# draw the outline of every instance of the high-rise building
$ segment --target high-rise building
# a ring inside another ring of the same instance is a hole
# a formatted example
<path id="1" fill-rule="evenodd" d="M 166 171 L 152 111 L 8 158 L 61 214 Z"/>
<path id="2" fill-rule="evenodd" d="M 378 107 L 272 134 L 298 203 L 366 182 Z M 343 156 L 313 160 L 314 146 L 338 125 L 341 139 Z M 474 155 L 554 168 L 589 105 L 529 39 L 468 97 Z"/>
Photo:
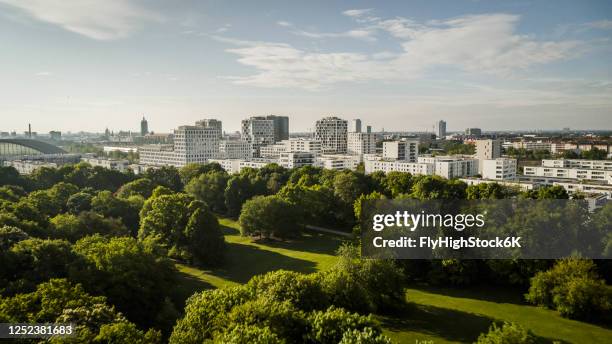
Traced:
<path id="1" fill-rule="evenodd" d="M 259 151 L 262 146 L 270 145 L 274 143 L 274 120 L 259 116 L 257 117 L 252 117 L 248 119 L 242 120 L 241 133 L 242 140 L 249 142 L 252 146 L 254 157 L 259 157 Z"/>
<path id="2" fill-rule="evenodd" d="M 446 136 L 446 122 L 443 120 L 439 120 L 441 121 L 438 121 L 436 131 L 438 140 L 439 139 L 444 139 Z"/>
<path id="3" fill-rule="evenodd" d="M 411 162 L 416 162 L 418 157 L 419 147 L 419 141 L 417 140 L 404 139 L 400 140 L 383 142 L 383 159 L 399 160 Z"/>
<path id="4" fill-rule="evenodd" d="M 482 164 L 482 178 L 486 179 L 495 180 L 512 180 L 516 178 L 517 166 L 517 159 L 501 158 L 485 160 L 478 161 L 481 166 Z"/>
<path id="5" fill-rule="evenodd" d="M 205 127 L 210 128 L 214 128 L 218 129 L 219 134 L 219 138 L 222 138 L 223 132 L 222 127 L 222 123 L 220 120 L 214 119 L 201 119 L 203 120 L 196 121 L 196 125 Z"/>
<path id="6" fill-rule="evenodd" d="M 274 142 L 278 142 L 280 141 L 289 139 L 289 119 L 287 116 L 283 116 L 270 115 L 265 118 L 273 121 Z"/>
<path id="7" fill-rule="evenodd" d="M 219 143 L 220 131 L 219 127 L 214 126 L 210 127 L 201 124 L 190 126 L 181 126 L 174 130 L 174 145 L 154 145 L 139 147 L 140 163 L 147 165 L 170 165 L 180 167 L 184 166 L 189 163 L 206 163 L 208 159 L 218 156 L 219 152 Z"/>
<path id="8" fill-rule="evenodd" d="M 349 132 L 360 133 L 361 131 L 361 120 L 359 119 L 354 119 L 351 121 L 351 125 L 349 131 Z"/>
<path id="9" fill-rule="evenodd" d="M 481 162 L 484 160 L 489 160 L 496 159 L 501 157 L 501 141 L 492 139 L 487 139 L 483 140 L 476 140 L 476 158 Z M 480 163 L 478 169 L 479 173 L 482 174 L 483 169 L 483 165 L 484 164 Z"/>
<path id="10" fill-rule="evenodd" d="M 480 137 L 482 134 L 482 130 L 479 128 L 467 128 L 465 131 L 465 135 L 475 137 Z"/>
<path id="11" fill-rule="evenodd" d="M 351 122 L 351 129 L 347 135 L 347 153 L 356 155 L 371 154 L 376 154 L 376 135 L 371 132 L 371 126 L 366 126 L 366 132 L 361 132 L 361 120 L 356 119 Z"/>
<path id="12" fill-rule="evenodd" d="M 315 139 L 321 141 L 321 144 L 323 153 L 346 153 L 347 149 L 347 139 L 348 121 L 335 117 L 326 117 L 315 122 Z"/>
<path id="13" fill-rule="evenodd" d="M 149 132 L 148 127 L 148 123 L 144 116 L 142 117 L 140 128 L 141 128 L 140 132 L 141 136 L 144 136 L 148 134 Z"/>

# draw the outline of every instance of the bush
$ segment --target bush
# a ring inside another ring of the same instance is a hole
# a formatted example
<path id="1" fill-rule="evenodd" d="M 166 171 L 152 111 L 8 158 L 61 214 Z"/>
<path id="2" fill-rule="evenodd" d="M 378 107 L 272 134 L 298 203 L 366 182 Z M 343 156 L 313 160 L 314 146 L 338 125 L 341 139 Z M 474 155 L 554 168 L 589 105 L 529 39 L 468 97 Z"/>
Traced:
<path id="1" fill-rule="evenodd" d="M 304 313 L 288 302 L 280 302 L 263 299 L 256 299 L 234 307 L 228 315 L 228 327 L 243 325 L 250 325 L 262 327 L 269 327 L 272 332 L 289 342 L 298 342 L 302 340 L 304 334 L 307 333 L 307 322 Z"/>
<path id="2" fill-rule="evenodd" d="M 327 296 L 323 291 L 319 281 L 314 278 L 313 275 L 304 275 L 299 273 L 288 271 L 280 270 L 253 277 L 248 283 L 246 287 L 250 289 L 254 295 L 276 301 L 280 302 L 287 301 L 293 304 L 299 309 L 307 311 L 315 309 L 324 309 L 330 304 Z"/>
<path id="3" fill-rule="evenodd" d="M 309 321 L 311 325 L 311 330 L 307 337 L 316 343 L 327 344 L 333 344 L 338 343 L 342 339 L 345 332 L 354 330 L 361 331 L 368 329 L 372 330 L 375 335 L 380 335 L 380 330 L 377 324 L 372 320 L 371 316 L 363 316 L 356 313 L 351 313 L 341 308 L 331 307 L 325 311 L 317 311 L 312 313 L 309 317 Z"/>
<path id="4" fill-rule="evenodd" d="M 591 260 L 571 259 L 559 260 L 550 270 L 537 273 L 531 280 L 529 291 L 525 296 L 528 301 L 534 304 L 558 310 L 565 317 L 586 319 L 599 316 L 612 309 L 611 301 L 612 297 L 612 288 L 597 276 L 595 265 Z"/>
<path id="5" fill-rule="evenodd" d="M 391 340 L 387 337 L 370 328 L 365 328 L 363 331 L 355 330 L 346 331 L 343 336 L 339 344 L 392 344 Z"/>
<path id="6" fill-rule="evenodd" d="M 212 337 L 214 332 L 220 331 L 227 326 L 227 315 L 233 307 L 244 303 L 249 300 L 253 299 L 253 295 L 244 287 L 235 287 L 233 288 L 211 290 L 192 295 L 187 301 L 184 317 L 177 321 L 169 341 L 170 344 L 199 344 Z"/>
<path id="7" fill-rule="evenodd" d="M 475 344 L 529 344 L 537 342 L 535 336 L 529 331 L 514 323 L 505 322 L 500 328 L 495 323 L 491 326 L 488 333 L 480 335 Z"/>
<path id="8" fill-rule="evenodd" d="M 240 325 L 235 327 L 230 331 L 217 334 L 212 343 L 225 344 L 281 344 L 286 342 L 271 331 L 269 327 L 264 327 L 245 325 Z"/>

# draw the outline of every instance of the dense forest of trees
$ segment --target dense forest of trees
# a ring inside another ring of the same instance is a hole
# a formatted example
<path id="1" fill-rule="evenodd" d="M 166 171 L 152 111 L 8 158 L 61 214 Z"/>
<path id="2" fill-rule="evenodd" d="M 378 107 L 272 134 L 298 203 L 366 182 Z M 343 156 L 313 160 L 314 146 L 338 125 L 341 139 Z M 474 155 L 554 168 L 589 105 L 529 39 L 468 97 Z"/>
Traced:
<path id="1" fill-rule="evenodd" d="M 79 325 L 77 338 L 53 339 L 57 341 L 108 343 L 200 343 L 204 341 L 246 343 L 306 342 L 311 343 L 389 343 L 369 313 L 392 312 L 404 306 L 405 283 L 416 281 L 446 286 L 463 286 L 483 283 L 512 285 L 526 292 L 526 301 L 557 310 L 566 317 L 594 320 L 607 316 L 611 308 L 610 267 L 607 261 L 569 260 L 414 260 L 392 261 L 360 259 L 357 241 L 340 249 L 336 267 L 309 276 L 283 270 L 256 277 L 242 287 L 200 292 L 190 298 L 185 308 L 174 287 L 178 274 L 173 262 L 179 261 L 203 267 L 224 266 L 226 245 L 216 216 L 222 215 L 240 219 L 242 234 L 275 241 L 300 236 L 301 225 L 309 224 L 350 231 L 356 226 L 362 199 L 396 198 L 435 199 L 498 199 L 516 197 L 539 199 L 569 198 L 560 186 L 525 192 L 495 184 L 468 186 L 461 181 L 396 172 L 364 174 L 359 172 L 326 170 L 309 166 L 291 170 L 273 164 L 257 170 L 248 168 L 230 176 L 218 164 L 190 165 L 180 169 L 165 166 L 137 176 L 80 163 L 55 169 L 42 167 L 29 176 L 21 176 L 11 167 L 0 167 L 0 322 L 72 322 Z M 527 332 L 509 323 L 482 336 L 482 342 L 498 336 L 529 336 Z M 612 222 L 612 204 L 594 214 L 593 223 L 607 229 Z M 607 248 L 612 254 L 612 237 L 608 237 Z"/>

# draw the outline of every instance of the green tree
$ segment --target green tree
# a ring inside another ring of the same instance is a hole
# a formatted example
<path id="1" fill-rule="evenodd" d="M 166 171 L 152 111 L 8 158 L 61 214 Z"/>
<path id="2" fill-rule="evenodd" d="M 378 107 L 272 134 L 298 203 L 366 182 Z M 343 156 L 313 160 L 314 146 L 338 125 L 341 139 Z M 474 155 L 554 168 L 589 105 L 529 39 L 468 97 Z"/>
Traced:
<path id="1" fill-rule="evenodd" d="M 185 187 L 185 191 L 196 198 L 203 201 L 210 206 L 213 211 L 219 212 L 223 212 L 226 210 L 224 193 L 229 179 L 228 173 L 217 171 L 213 171 L 201 174 L 197 177 L 191 179 L 191 180 Z"/>
<path id="2" fill-rule="evenodd" d="M 87 211 L 91 210 L 91 204 L 93 197 L 91 194 L 84 192 L 79 192 L 70 196 L 67 201 L 66 205 L 67 211 L 75 215 L 81 213 L 79 212 Z"/>
<path id="3" fill-rule="evenodd" d="M 175 167 L 169 166 L 164 166 L 160 168 L 155 168 L 149 169 L 144 173 L 144 177 L 150 179 L 155 185 L 159 185 L 164 186 L 176 192 L 181 191 L 183 186 L 179 172 Z"/>
<path id="4" fill-rule="evenodd" d="M 500 328 L 494 323 L 490 326 L 489 332 L 481 334 L 478 338 L 475 344 L 530 344 L 538 342 L 532 333 L 516 323 L 505 322 Z"/>
<path id="5" fill-rule="evenodd" d="M 219 265 L 224 259 L 225 249 L 226 249 L 224 236 L 219 226 L 217 218 L 211 213 L 205 205 L 201 205 L 194 210 L 190 217 L 184 232 L 189 251 L 193 257 L 195 262 L 200 265 L 211 265 L 209 266 Z"/>
<path id="6" fill-rule="evenodd" d="M 250 236 L 255 235 L 268 238 L 273 236 L 281 238 L 285 238 L 298 235 L 296 218 L 297 213 L 293 205 L 280 197 L 272 195 L 273 196 L 257 196 L 245 202 L 242 208 L 239 220 L 241 227 L 241 234 Z"/>
<path id="7" fill-rule="evenodd" d="M 140 178 L 125 184 L 119 188 L 116 195 L 120 198 L 126 199 L 132 196 L 136 195 L 141 196 L 145 199 L 150 197 L 156 185 L 150 179 L 144 178 Z"/>
<path id="8" fill-rule="evenodd" d="M 190 163 L 182 167 L 179 171 L 180 177 L 183 185 L 186 185 L 193 179 L 200 176 L 200 175 L 212 172 L 225 172 L 221 166 L 217 163 L 210 163 L 204 164 L 194 163 Z"/>
<path id="9" fill-rule="evenodd" d="M 92 293 L 105 295 L 109 301 L 136 323 L 141 325 L 150 326 L 158 323 L 157 315 L 162 311 L 165 301 L 170 295 L 176 279 L 176 271 L 171 261 L 160 255 L 160 250 L 152 240 L 139 242 L 135 239 L 126 237 L 107 238 L 96 235 L 81 239 L 74 245 L 74 251 L 84 258 L 86 265 L 81 269 L 76 270 L 71 274 L 74 280 L 81 283 Z"/>

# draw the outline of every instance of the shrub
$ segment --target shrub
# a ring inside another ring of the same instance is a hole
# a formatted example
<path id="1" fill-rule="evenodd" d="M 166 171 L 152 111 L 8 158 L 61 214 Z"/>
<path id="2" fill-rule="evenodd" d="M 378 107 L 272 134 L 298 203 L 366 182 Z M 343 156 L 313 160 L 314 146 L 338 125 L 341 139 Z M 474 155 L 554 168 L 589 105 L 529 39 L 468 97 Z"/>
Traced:
<path id="1" fill-rule="evenodd" d="M 532 333 L 519 325 L 514 323 L 505 322 L 502 327 L 498 327 L 495 323 L 491 326 L 488 333 L 484 333 L 479 336 L 475 344 L 527 344 L 536 343 L 536 338 Z"/>
<path id="2" fill-rule="evenodd" d="M 245 325 L 240 325 L 235 327 L 228 332 L 221 333 L 215 336 L 213 343 L 224 344 L 281 344 L 286 342 L 271 331 L 269 327 L 264 327 Z"/>
<path id="3" fill-rule="evenodd" d="M 244 303 L 249 300 L 253 299 L 253 295 L 245 287 L 235 287 L 233 288 L 211 290 L 192 295 L 187 301 L 184 317 L 177 322 L 169 339 L 169 344 L 190 344 L 201 343 L 208 339 L 212 338 L 214 332 L 220 331 L 227 326 L 227 314 L 231 311 L 233 307 Z"/>
<path id="4" fill-rule="evenodd" d="M 372 330 L 376 335 L 380 334 L 380 330 L 377 324 L 372 320 L 371 316 L 363 316 L 356 313 L 351 313 L 341 308 L 331 307 L 325 311 L 315 311 L 309 317 L 309 321 L 311 325 L 311 330 L 307 337 L 316 343 L 327 344 L 333 344 L 338 343 L 342 339 L 345 332 L 354 330 L 361 331 L 368 329 Z"/>
<path id="5" fill-rule="evenodd" d="M 558 310 L 563 316 L 573 318 L 586 318 L 595 317 L 609 311 L 612 307 L 611 303 L 612 293 L 610 286 L 606 285 L 604 281 L 600 280 L 595 270 L 595 264 L 590 260 L 572 259 L 559 260 L 550 270 L 537 273 L 531 280 L 529 291 L 525 296 L 528 302 Z"/>
<path id="6" fill-rule="evenodd" d="M 392 344 L 391 340 L 387 337 L 375 331 L 371 328 L 366 328 L 362 331 L 356 330 L 350 330 L 345 332 L 339 344 Z"/>
<path id="7" fill-rule="evenodd" d="M 307 333 L 307 322 L 304 313 L 300 311 L 288 302 L 280 302 L 263 299 L 256 299 L 234 307 L 228 315 L 228 327 L 243 325 L 252 325 L 262 327 L 269 327 L 271 331 L 280 337 L 290 342 L 298 342 L 302 340 L 303 335 Z"/>
<path id="8" fill-rule="evenodd" d="M 318 280 L 311 275 L 304 275 L 299 273 L 288 271 L 280 270 L 261 275 L 255 276 L 248 282 L 247 287 L 252 290 L 253 294 L 280 302 L 287 301 L 293 304 L 299 309 L 307 311 L 315 309 L 323 309 L 327 307 L 329 303 L 328 297 L 324 292 Z"/>

